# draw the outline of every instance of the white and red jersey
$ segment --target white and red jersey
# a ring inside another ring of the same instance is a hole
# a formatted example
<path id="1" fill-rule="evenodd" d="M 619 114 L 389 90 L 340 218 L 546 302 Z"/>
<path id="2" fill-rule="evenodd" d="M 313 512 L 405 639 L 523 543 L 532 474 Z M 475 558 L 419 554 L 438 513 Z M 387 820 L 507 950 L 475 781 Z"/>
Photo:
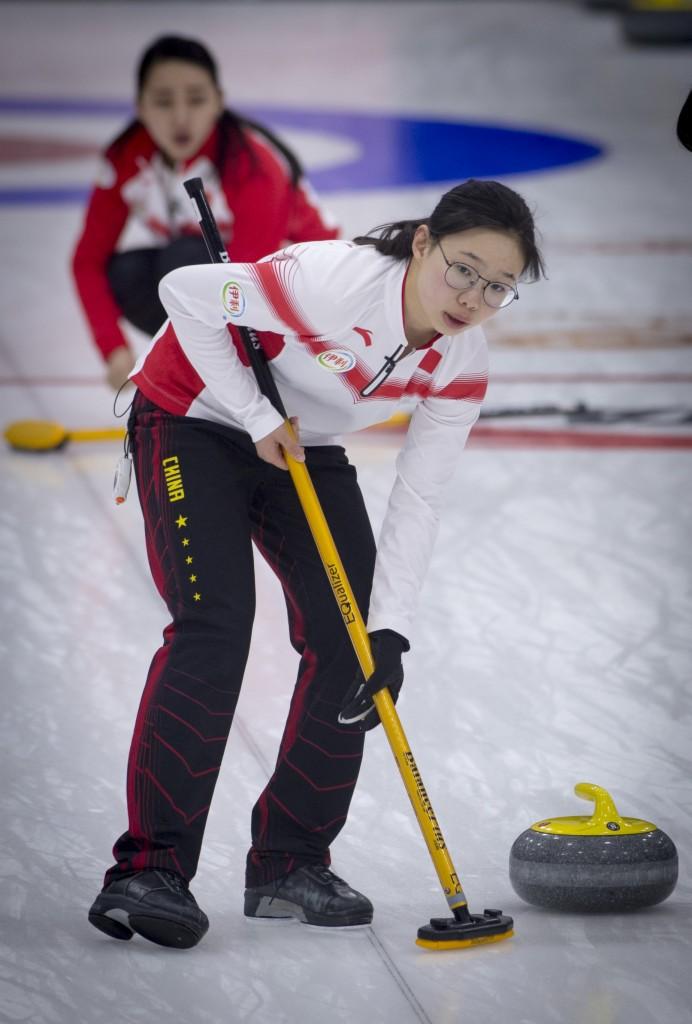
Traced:
<path id="1" fill-rule="evenodd" d="M 339 232 L 334 222 L 323 211 L 309 185 L 303 181 L 294 185 L 285 157 L 261 134 L 244 128 L 245 148 L 228 155 L 221 178 L 215 164 L 218 143 L 218 127 L 214 130 L 197 154 L 180 165 L 168 166 L 144 126 L 137 126 L 132 132 L 110 146 L 103 155 L 101 169 L 86 212 L 83 230 L 74 252 L 72 266 L 77 290 L 96 344 L 104 358 L 127 341 L 118 322 L 121 314 L 110 289 L 107 276 L 108 261 L 116 251 L 160 246 L 187 234 L 200 235 L 198 220 L 182 183 L 186 178 L 202 176 L 206 194 L 226 246 L 233 260 L 255 261 L 290 242 L 335 238 Z"/>
<path id="2" fill-rule="evenodd" d="M 334 240 L 295 245 L 253 264 L 232 263 L 186 267 L 173 271 L 160 282 L 160 297 L 170 317 L 133 370 L 132 378 L 144 395 L 171 413 L 204 418 L 242 429 L 256 441 L 280 425 L 282 417 L 260 393 L 253 374 L 239 354 L 238 326 L 250 326 L 257 331 L 288 415 L 299 417 L 301 444 L 314 445 L 340 443 L 340 436 L 389 419 L 397 410 L 414 408 L 405 441 L 397 460 L 397 475 L 380 537 L 368 629 L 391 628 L 407 637 L 436 534 L 443 487 L 452 475 L 487 388 L 487 348 L 481 328 L 472 328 L 454 337 L 440 336 L 400 360 L 383 380 L 389 359 L 406 348 L 403 296 L 408 263 L 379 254 L 373 246 Z"/>

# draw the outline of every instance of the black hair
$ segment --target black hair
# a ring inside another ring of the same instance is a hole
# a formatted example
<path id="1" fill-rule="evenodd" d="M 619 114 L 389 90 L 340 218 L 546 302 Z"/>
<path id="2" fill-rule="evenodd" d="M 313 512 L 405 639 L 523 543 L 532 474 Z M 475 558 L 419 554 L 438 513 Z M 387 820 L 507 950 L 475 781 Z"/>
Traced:
<path id="1" fill-rule="evenodd" d="M 167 60 L 180 60 L 200 67 L 208 73 L 215 86 L 219 88 L 219 77 L 216 61 L 205 45 L 193 39 L 173 35 L 160 37 L 148 46 L 140 58 L 136 74 L 137 96 L 141 95 L 151 69 L 157 64 Z"/>
<path id="2" fill-rule="evenodd" d="M 415 220 L 403 220 L 381 225 L 367 235 L 355 237 L 354 243 L 372 245 L 381 253 L 401 260 L 410 258 L 413 239 L 418 226 L 427 225 L 432 241 L 436 242 L 450 234 L 477 228 L 485 228 L 511 234 L 521 247 L 524 258 L 523 273 L 527 281 L 534 281 L 545 275 L 545 265 L 536 241 L 533 216 L 523 197 L 500 182 L 470 179 L 445 192 L 429 217 Z"/>
<path id="3" fill-rule="evenodd" d="M 254 131 L 265 137 L 287 162 L 293 186 L 297 184 L 303 174 L 303 169 L 298 158 L 288 146 L 266 127 L 228 108 L 224 108 L 218 121 L 218 148 L 214 162 L 221 176 L 229 157 L 234 157 L 244 150 L 252 154 L 247 141 L 247 132 Z M 204 44 L 194 39 L 173 35 L 160 37 L 150 44 L 141 56 L 136 73 L 137 96 L 140 96 L 153 66 L 168 60 L 179 60 L 200 67 L 207 72 L 216 88 L 220 88 L 220 83 L 217 64 L 211 53 Z M 114 141 L 110 148 L 120 148 L 141 125 L 140 119 L 134 118 Z"/>

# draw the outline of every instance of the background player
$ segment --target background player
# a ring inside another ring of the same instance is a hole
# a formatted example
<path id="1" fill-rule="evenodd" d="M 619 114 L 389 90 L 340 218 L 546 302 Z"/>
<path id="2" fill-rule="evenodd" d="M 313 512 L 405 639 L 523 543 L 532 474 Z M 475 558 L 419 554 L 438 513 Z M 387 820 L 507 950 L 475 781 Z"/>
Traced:
<path id="1" fill-rule="evenodd" d="M 269 130 L 224 107 L 215 60 L 204 45 L 195 40 L 167 35 L 151 44 L 141 58 L 137 73 L 137 118 L 107 147 L 86 213 L 84 227 L 73 257 L 73 271 L 78 293 L 95 342 L 107 364 L 107 381 L 117 390 L 126 380 L 136 361 L 119 322 L 122 317 L 151 337 L 166 319 L 157 291 L 160 278 L 177 266 L 207 262 L 208 256 L 182 182 L 189 176 L 201 175 L 219 227 L 232 259 L 254 261 L 289 241 L 335 238 L 339 231 L 323 214 L 303 177 L 297 156 Z"/>

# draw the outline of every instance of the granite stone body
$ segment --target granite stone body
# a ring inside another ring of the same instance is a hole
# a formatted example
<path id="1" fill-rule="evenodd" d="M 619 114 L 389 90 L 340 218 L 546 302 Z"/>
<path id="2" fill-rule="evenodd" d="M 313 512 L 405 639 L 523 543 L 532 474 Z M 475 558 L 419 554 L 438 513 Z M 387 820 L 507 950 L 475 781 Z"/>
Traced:
<path id="1" fill-rule="evenodd" d="M 678 875 L 678 858 L 675 846 L 671 839 L 659 829 L 635 835 L 611 836 L 580 836 L 545 834 L 530 828 L 515 840 L 510 853 L 510 881 L 517 894 L 529 903 L 552 909 L 580 911 L 609 911 L 631 909 L 653 905 L 666 899 L 674 889 Z"/>

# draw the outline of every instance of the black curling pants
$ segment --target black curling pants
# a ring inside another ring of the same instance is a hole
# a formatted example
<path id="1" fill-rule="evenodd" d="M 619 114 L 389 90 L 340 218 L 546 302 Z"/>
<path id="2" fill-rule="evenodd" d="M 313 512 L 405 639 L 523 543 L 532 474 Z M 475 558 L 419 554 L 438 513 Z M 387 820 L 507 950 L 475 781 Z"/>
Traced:
<path id="1" fill-rule="evenodd" d="M 172 617 L 162 644 L 153 657 L 136 721 L 128 765 L 128 830 L 114 845 L 115 866 L 107 873 L 106 883 L 121 873 L 157 867 L 175 870 L 188 880 L 195 875 L 207 817 L 245 669 L 255 608 L 252 541 L 278 576 L 284 591 L 292 645 L 300 656 L 298 676 L 274 772 L 253 809 L 246 879 L 248 885 L 264 884 L 305 863 L 329 863 L 329 846 L 345 822 L 362 759 L 363 734 L 337 724 L 337 713 L 357 668 L 355 655 L 288 472 L 278 470 L 259 459 L 248 435 L 203 420 L 170 416 L 136 393 L 130 424 L 134 464 L 152 575 Z M 363 615 L 367 614 L 376 547 L 354 470 L 341 447 L 306 448 L 308 468 Z"/>
<path id="2" fill-rule="evenodd" d="M 151 336 L 155 334 L 167 318 L 167 314 L 158 297 L 158 286 L 160 281 L 168 272 L 183 266 L 209 263 L 209 256 L 204 241 L 199 235 L 176 238 L 165 246 L 130 250 L 114 254 L 109 260 L 107 274 L 110 287 L 122 316 L 140 330 Z"/>

